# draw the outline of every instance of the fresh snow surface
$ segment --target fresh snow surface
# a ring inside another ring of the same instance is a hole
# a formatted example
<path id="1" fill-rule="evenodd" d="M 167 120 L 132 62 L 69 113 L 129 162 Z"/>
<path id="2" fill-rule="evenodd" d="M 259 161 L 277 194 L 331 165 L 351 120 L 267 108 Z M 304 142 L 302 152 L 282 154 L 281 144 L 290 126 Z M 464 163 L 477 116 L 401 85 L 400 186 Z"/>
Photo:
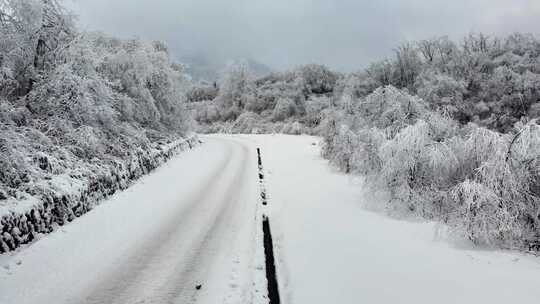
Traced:
<path id="1" fill-rule="evenodd" d="M 462 243 L 458 246 L 437 234 L 434 224 L 398 220 L 363 209 L 368 199 L 363 190 L 361 180 L 336 172 L 321 158 L 318 138 L 305 136 L 262 135 L 234 136 L 219 135 L 202 138 L 206 142 L 196 149 L 182 153 L 157 170 L 80 218 L 38 241 L 11 254 L 0 256 L 0 303 L 18 304 L 31 303 L 123 303 L 267 303 L 262 238 L 261 215 L 269 214 L 274 243 L 282 304 L 340 303 L 537 303 L 540 298 L 540 259 L 513 252 L 477 250 Z M 255 147 L 261 147 L 269 205 L 265 207 L 260 204 Z"/>
<path id="2" fill-rule="evenodd" d="M 320 156 L 319 138 L 310 137 L 260 135 L 247 137 L 261 147 L 269 200 L 268 212 L 271 219 L 274 241 L 278 254 L 278 271 L 282 302 L 291 304 L 340 303 L 413 303 L 417 304 L 468 303 L 540 303 L 540 259 L 518 253 L 474 249 L 469 245 L 457 245 L 435 232 L 442 229 L 433 224 L 398 220 L 362 209 L 362 205 L 372 205 L 362 191 L 361 181 L 332 170 Z"/>

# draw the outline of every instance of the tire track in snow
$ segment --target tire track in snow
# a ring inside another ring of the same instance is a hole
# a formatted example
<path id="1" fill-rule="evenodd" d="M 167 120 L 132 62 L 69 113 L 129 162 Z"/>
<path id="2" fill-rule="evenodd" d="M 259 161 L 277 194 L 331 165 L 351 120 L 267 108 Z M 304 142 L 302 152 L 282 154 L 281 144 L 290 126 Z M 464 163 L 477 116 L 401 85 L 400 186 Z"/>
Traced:
<path id="1" fill-rule="evenodd" d="M 218 244 L 229 240 L 231 235 L 227 238 L 219 233 L 226 230 L 224 226 L 228 223 L 234 224 L 234 221 L 229 220 L 233 218 L 235 209 L 240 202 L 238 195 L 237 188 L 242 182 L 247 173 L 246 167 L 240 165 L 235 173 L 233 178 L 229 180 L 229 185 L 223 196 L 223 203 L 215 214 L 212 224 L 206 232 L 201 232 L 204 234 L 203 241 L 193 248 L 191 255 L 183 270 L 178 267 L 173 272 L 173 276 L 168 280 L 168 284 L 163 289 L 168 295 L 172 295 L 174 299 L 184 300 L 180 303 L 194 303 L 198 292 L 193 289 L 194 285 L 185 278 L 199 277 L 201 281 L 204 278 L 204 274 L 194 275 L 202 269 L 201 265 L 209 265 L 213 253 L 221 248 Z M 234 143 L 241 148 L 242 154 L 240 164 L 242 164 L 248 153 L 247 147 Z M 205 283 L 200 281 L 197 283 Z"/>

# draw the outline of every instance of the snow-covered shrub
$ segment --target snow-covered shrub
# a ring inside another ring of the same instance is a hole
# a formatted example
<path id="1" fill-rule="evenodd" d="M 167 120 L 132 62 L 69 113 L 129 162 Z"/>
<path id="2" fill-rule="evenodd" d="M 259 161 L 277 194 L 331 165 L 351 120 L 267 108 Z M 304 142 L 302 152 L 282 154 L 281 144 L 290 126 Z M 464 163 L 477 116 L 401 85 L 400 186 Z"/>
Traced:
<path id="1" fill-rule="evenodd" d="M 307 125 L 311 127 L 318 126 L 323 118 L 323 111 L 330 106 L 330 100 L 326 97 L 314 97 L 306 100 L 306 116 L 305 120 Z"/>
<path id="2" fill-rule="evenodd" d="M 304 88 L 304 92 L 307 94 L 313 93 L 318 94 L 324 94 L 333 92 L 336 85 L 338 79 L 338 75 L 330 70 L 324 66 L 320 65 L 311 64 L 299 67 L 294 71 L 296 75 L 300 77 Z"/>
<path id="3" fill-rule="evenodd" d="M 456 80 L 450 76 L 431 70 L 427 70 L 418 77 L 416 84 L 418 87 L 418 96 L 427 102 L 434 109 L 455 113 L 459 111 L 463 111 L 463 99 L 466 92 L 466 83 L 462 80 L 460 81 Z"/>
<path id="4" fill-rule="evenodd" d="M 254 83 L 248 68 L 245 64 L 231 64 L 223 74 L 220 81 L 219 95 L 215 99 L 221 111 L 221 118 L 226 121 L 235 120 L 241 113 L 253 96 Z"/>
<path id="5" fill-rule="evenodd" d="M 363 176 L 375 177 L 380 173 L 383 163 L 379 154 L 379 150 L 381 147 L 387 140 L 384 132 L 376 128 L 371 128 L 369 129 L 364 129 L 357 131 L 356 135 L 357 143 L 356 149 L 353 152 L 353 159 L 352 171 L 355 173 L 365 175 Z"/>
<path id="6" fill-rule="evenodd" d="M 333 139 L 332 146 L 334 152 L 330 161 L 334 164 L 340 169 L 349 174 L 352 171 L 352 167 L 354 163 L 354 155 L 356 150 L 358 146 L 358 138 L 346 125 L 342 125 L 339 129 L 336 135 Z"/>
<path id="7" fill-rule="evenodd" d="M 346 95 L 350 96 L 355 99 L 364 97 L 372 93 L 376 88 L 380 87 L 375 80 L 365 73 L 353 73 L 339 79 L 335 90 L 335 96 L 342 96 Z"/>
<path id="8" fill-rule="evenodd" d="M 304 127 L 303 126 L 300 122 L 296 121 L 293 122 L 285 123 L 281 128 L 278 133 L 294 135 L 299 135 L 305 133 Z"/>
<path id="9" fill-rule="evenodd" d="M 433 133 L 428 123 L 422 120 L 420 120 L 413 125 L 408 126 L 400 131 L 396 136 L 382 145 L 379 150 L 379 155 L 382 165 L 379 177 L 379 181 L 383 187 L 389 191 L 392 202 L 392 207 L 397 208 L 403 207 L 428 217 L 432 217 L 429 205 L 435 199 L 431 187 L 435 172 L 432 172 L 428 162 L 428 157 L 429 147 L 435 143 L 433 139 Z"/>
<path id="10" fill-rule="evenodd" d="M 426 105 L 424 101 L 403 91 L 391 86 L 387 86 L 378 89 L 358 103 L 357 115 L 361 116 L 368 126 L 375 127 L 385 130 L 389 138 L 393 138 L 398 131 L 408 125 L 413 124 L 418 118 L 427 113 Z"/>
<path id="11" fill-rule="evenodd" d="M 461 201 L 464 212 L 469 219 L 470 226 L 467 232 L 476 241 L 489 244 L 506 245 L 514 245 L 522 239 L 531 239 L 539 232 L 540 198 L 538 191 L 538 173 L 540 166 L 540 127 L 533 123 L 521 127 L 520 131 L 514 135 L 502 135 L 488 145 L 482 145 L 490 150 L 485 159 L 477 169 L 473 180 L 483 187 L 464 188 L 460 184 L 455 191 L 457 199 L 459 194 L 465 195 L 468 191 L 477 191 L 476 197 L 464 196 Z M 484 201 L 474 202 L 475 199 Z"/>
<path id="12" fill-rule="evenodd" d="M 249 134 L 254 132 L 252 131 L 258 127 L 256 126 L 260 123 L 261 117 L 255 113 L 251 112 L 243 112 L 234 123 L 233 128 L 234 132 L 237 133 L 242 133 Z"/>
<path id="13" fill-rule="evenodd" d="M 209 124 L 218 121 L 220 118 L 220 113 L 217 105 L 212 101 L 202 101 L 196 105 L 192 105 L 194 108 L 194 115 L 196 120 L 201 123 Z"/>
<path id="14" fill-rule="evenodd" d="M 282 121 L 292 116 L 296 113 L 296 106 L 293 100 L 286 98 L 280 98 L 277 102 L 273 111 L 273 113 L 272 117 L 274 121 Z"/>
<path id="15" fill-rule="evenodd" d="M 381 157 L 383 165 L 381 172 L 382 180 L 393 198 L 397 198 L 407 208 L 429 218 L 438 218 L 451 225 L 455 231 L 462 233 L 475 242 L 481 244 L 508 246 L 522 245 L 524 240 L 533 239 L 538 232 L 540 198 L 537 191 L 540 150 L 538 146 L 540 131 L 536 125 L 532 124 L 524 128 L 520 134 L 527 134 L 521 141 L 518 136 L 513 137 L 472 126 L 462 135 L 455 135 L 442 141 L 436 141 L 426 123 L 420 121 L 413 126 L 405 128 L 381 148 Z M 521 153 L 511 153 L 515 149 Z"/>
<path id="16" fill-rule="evenodd" d="M 9 188 L 17 188 L 24 183 L 29 181 L 29 176 L 28 171 L 29 167 L 26 160 L 23 151 L 25 151 L 17 148 L 21 148 L 13 145 L 12 142 L 16 142 L 21 140 L 20 135 L 10 130 L 7 130 L 2 126 L 2 138 L 0 138 L 0 166 L 3 170 L 0 170 L 0 185 Z"/>
<path id="17" fill-rule="evenodd" d="M 250 95 L 246 98 L 246 108 L 245 106 L 246 111 L 254 112 L 257 113 L 261 113 L 265 110 L 272 106 L 273 106 L 273 104 L 269 104 L 265 99 L 258 96 Z"/>
<path id="18" fill-rule="evenodd" d="M 196 102 L 209 101 L 214 100 L 217 96 L 219 92 L 219 88 L 212 86 L 205 85 L 203 86 L 197 86 L 190 89 L 186 94 L 187 103 L 188 102 Z"/>
<path id="19" fill-rule="evenodd" d="M 488 244 L 498 243 L 515 239 L 521 237 L 521 228 L 517 217 L 518 215 L 508 208 L 509 206 L 503 205 L 494 190 L 482 183 L 467 180 L 457 185 L 452 191 L 451 196 L 452 201 L 460 204 L 458 211 L 450 221 L 453 226 L 466 235 L 474 242 Z"/>

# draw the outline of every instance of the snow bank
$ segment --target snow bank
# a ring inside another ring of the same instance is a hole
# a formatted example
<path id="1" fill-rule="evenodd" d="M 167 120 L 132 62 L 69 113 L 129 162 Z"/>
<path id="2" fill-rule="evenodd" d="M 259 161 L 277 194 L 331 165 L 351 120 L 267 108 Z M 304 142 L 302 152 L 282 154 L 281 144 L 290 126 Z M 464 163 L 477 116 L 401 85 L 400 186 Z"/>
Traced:
<path id="1" fill-rule="evenodd" d="M 194 147 L 200 143 L 198 136 L 195 135 L 187 139 L 182 139 L 165 144 L 157 145 L 152 150 L 139 150 L 132 153 L 130 158 L 123 162 L 116 162 L 105 174 L 88 176 L 71 174 L 66 174 L 55 176 L 48 181 L 43 180 L 39 181 L 37 186 L 43 190 L 39 195 L 8 199 L 0 205 L 0 254 L 14 250 L 21 245 L 31 242 L 42 234 L 52 232 L 56 227 L 61 226 L 88 212 L 103 199 L 108 197 L 117 191 L 125 189 L 135 180 L 151 171 L 168 160 L 176 154 Z"/>

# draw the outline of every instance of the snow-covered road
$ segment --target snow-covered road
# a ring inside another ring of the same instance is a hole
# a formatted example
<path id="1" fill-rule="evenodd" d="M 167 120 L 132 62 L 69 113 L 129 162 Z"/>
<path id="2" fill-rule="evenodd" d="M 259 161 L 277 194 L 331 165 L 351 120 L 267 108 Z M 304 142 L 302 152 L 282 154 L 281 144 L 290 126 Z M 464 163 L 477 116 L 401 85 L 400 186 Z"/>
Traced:
<path id="1" fill-rule="evenodd" d="M 250 146 L 239 141 L 208 138 L 205 144 L 195 150 L 183 153 L 124 192 L 112 198 L 81 218 L 13 255 L 0 257 L 0 300 L 1 304 L 44 303 L 238 303 L 256 302 L 253 278 L 256 246 L 256 207 L 258 202 L 256 156 Z"/>
<path id="2" fill-rule="evenodd" d="M 361 204 L 376 203 L 367 198 L 359 179 L 336 172 L 320 156 L 319 138 L 305 136 L 251 135 L 205 137 L 202 147 L 184 153 L 79 219 L 14 254 L 0 256 L 0 304 L 47 303 L 160 303 L 267 303 L 261 224 L 262 213 L 270 216 L 281 301 L 287 304 L 344 303 L 536 303 L 540 297 L 540 259 L 514 252 L 478 250 L 465 243 L 456 244 L 437 234 L 434 223 L 402 221 L 363 209 Z M 260 204 L 256 147 L 261 147 L 268 206 Z"/>

